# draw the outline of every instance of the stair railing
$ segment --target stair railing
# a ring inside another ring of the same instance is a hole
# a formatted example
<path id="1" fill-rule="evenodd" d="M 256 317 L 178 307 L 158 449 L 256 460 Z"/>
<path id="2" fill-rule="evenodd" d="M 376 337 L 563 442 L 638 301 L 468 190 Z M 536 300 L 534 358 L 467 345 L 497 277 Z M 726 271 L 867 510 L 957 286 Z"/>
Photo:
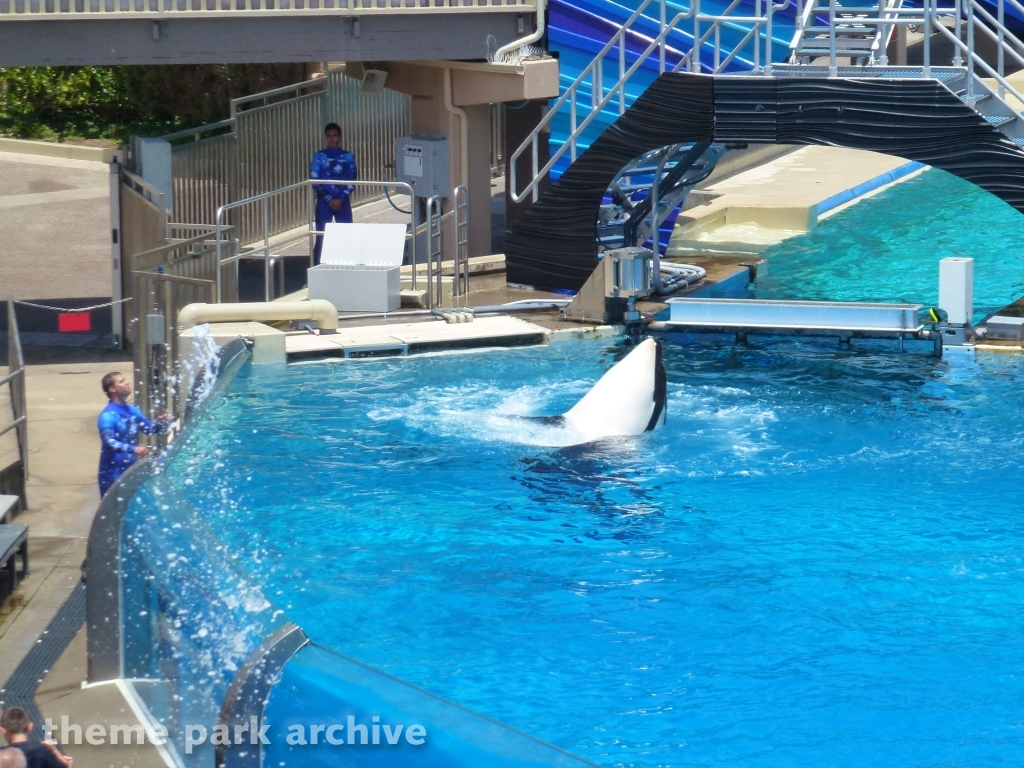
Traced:
<path id="1" fill-rule="evenodd" d="M 806 28 L 811 24 L 816 10 L 820 10 L 817 4 L 817 0 L 806 0 L 806 4 L 798 11 L 796 27 L 790 46 L 793 52 L 792 63 L 797 63 L 795 59 L 797 49 L 804 37 Z"/>
<path id="2" fill-rule="evenodd" d="M 987 75 L 995 80 L 998 86 L 999 98 L 1005 102 L 1007 92 L 1020 103 L 1024 103 L 1024 98 L 1018 90 L 1006 80 L 1002 72 L 988 64 L 974 49 L 974 29 L 980 30 L 998 42 L 1000 33 L 1004 36 L 1008 34 L 1015 40 L 1013 33 L 1001 24 L 996 32 L 975 20 L 975 12 L 979 6 L 975 1 L 971 0 L 967 7 L 967 42 L 962 41 L 952 32 L 944 26 L 936 23 L 935 29 L 952 41 L 954 45 L 966 58 L 968 75 L 967 82 L 967 104 L 973 108 L 978 101 L 974 91 L 976 76 L 976 70 L 979 66 Z M 1024 67 L 1024 57 L 1011 46 L 1004 43 L 999 49 L 1008 53 Z M 1019 107 L 1010 107 L 1019 120 L 1021 113 Z M 935 0 L 926 0 L 927 4 Z"/>
<path id="3" fill-rule="evenodd" d="M 773 13 L 788 8 L 792 0 L 783 0 L 779 4 L 766 0 L 763 11 L 758 0 L 755 16 L 731 16 L 742 0 L 734 0 L 721 15 L 705 15 L 700 13 L 700 0 L 694 0 L 688 10 L 677 13 L 670 21 L 666 19 L 666 0 L 643 0 L 636 10 L 566 90 L 551 106 L 541 121 L 510 157 L 509 194 L 515 202 L 524 202 L 529 195 L 535 202 L 539 197 L 541 181 L 567 152 L 571 161 L 577 159 L 579 139 L 606 106 L 617 100 L 619 115 L 627 109 L 626 86 L 649 58 L 657 52 L 659 72 L 702 71 L 700 53 L 705 43 L 712 41 L 714 62 L 710 72 L 718 74 L 737 60 L 739 54 L 752 39 L 755 44 L 752 71 L 771 72 L 771 39 Z M 542 165 L 539 155 L 539 137 L 563 108 L 568 109 L 570 125 L 569 137 Z M 689 36 L 696 43 L 669 70 L 666 63 L 669 36 L 677 31 Z M 748 28 L 747 34 L 722 58 L 721 33 L 725 26 L 740 26 Z M 650 40 L 633 64 L 627 67 L 627 36 L 632 33 Z M 523 189 L 519 189 L 517 173 L 518 161 L 527 151 L 531 151 L 531 179 Z M 604 60 L 617 49 L 618 77 L 613 85 L 606 87 L 604 80 Z M 652 39 L 634 27 L 651 24 L 655 20 L 643 14 L 652 4 L 657 8 L 659 33 Z M 590 97 L 581 104 L 580 94 L 589 85 Z M 692 33 L 680 27 L 683 21 L 693 21 Z M 761 33 L 767 37 L 763 54 L 759 43 Z"/>
<path id="4" fill-rule="evenodd" d="M 1005 25 L 1005 0 L 999 0 L 997 7 L 997 17 L 993 17 L 987 9 L 975 0 L 971 0 L 972 14 L 980 16 L 984 21 L 979 24 L 975 19 L 974 24 L 997 43 L 998 56 L 996 69 L 998 74 L 999 98 L 1005 99 L 1005 87 L 1000 80 L 1005 78 L 1005 54 L 1009 53 L 1011 57 L 1024 67 L 1024 43 L 1010 30 Z M 1024 16 L 1024 6 L 1016 0 L 1007 0 L 1014 7 Z M 957 54 L 962 53 L 957 47 Z M 964 0 L 958 0 L 958 4 Z"/>

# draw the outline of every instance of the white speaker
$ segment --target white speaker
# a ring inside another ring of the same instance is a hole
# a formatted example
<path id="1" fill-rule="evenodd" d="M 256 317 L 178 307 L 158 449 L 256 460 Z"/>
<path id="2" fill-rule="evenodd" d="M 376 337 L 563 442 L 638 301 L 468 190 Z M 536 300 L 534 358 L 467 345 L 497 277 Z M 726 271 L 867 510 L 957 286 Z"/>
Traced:
<path id="1" fill-rule="evenodd" d="M 366 69 L 360 84 L 360 94 L 364 96 L 375 96 L 382 93 L 387 75 L 387 71 L 372 69 Z"/>

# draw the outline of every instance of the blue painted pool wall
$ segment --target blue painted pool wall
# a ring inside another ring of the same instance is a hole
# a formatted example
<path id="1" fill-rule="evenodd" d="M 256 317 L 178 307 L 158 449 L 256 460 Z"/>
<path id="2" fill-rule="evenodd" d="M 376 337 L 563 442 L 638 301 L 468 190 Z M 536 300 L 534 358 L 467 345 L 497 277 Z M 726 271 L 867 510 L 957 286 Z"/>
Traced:
<path id="1" fill-rule="evenodd" d="M 916 171 L 923 169 L 925 165 L 919 162 L 909 162 L 899 167 L 830 197 L 818 204 L 816 212 L 819 216 L 846 203 L 850 202 L 881 187 L 903 178 Z"/>
<path id="2" fill-rule="evenodd" d="M 264 722 L 270 725 L 267 735 L 270 744 L 264 748 L 263 764 L 280 768 L 428 768 L 585 768 L 592 764 L 559 749 L 346 658 L 311 644 L 299 651 L 285 667 L 268 701 Z M 344 727 L 331 735 L 345 744 L 328 744 L 322 731 L 316 744 L 287 744 L 290 726 L 303 725 L 309 742 L 309 724 L 331 725 L 337 723 Z M 372 717 L 392 727 L 404 726 L 395 745 L 388 744 L 382 727 L 379 733 L 379 744 L 373 744 Z M 427 730 L 423 745 L 409 744 L 404 731 L 415 723 Z M 348 744 L 348 717 L 356 724 L 366 724 L 368 744 L 362 744 L 362 733 L 353 728 L 353 744 Z"/>

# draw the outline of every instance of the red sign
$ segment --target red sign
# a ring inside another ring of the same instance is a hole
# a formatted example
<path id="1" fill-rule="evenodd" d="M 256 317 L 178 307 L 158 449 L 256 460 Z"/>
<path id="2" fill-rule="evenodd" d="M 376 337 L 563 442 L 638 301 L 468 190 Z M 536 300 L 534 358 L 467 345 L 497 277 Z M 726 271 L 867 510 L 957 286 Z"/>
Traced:
<path id="1" fill-rule="evenodd" d="M 60 333 L 91 331 L 91 316 L 89 312 L 80 312 L 76 313 L 58 313 L 58 328 Z"/>

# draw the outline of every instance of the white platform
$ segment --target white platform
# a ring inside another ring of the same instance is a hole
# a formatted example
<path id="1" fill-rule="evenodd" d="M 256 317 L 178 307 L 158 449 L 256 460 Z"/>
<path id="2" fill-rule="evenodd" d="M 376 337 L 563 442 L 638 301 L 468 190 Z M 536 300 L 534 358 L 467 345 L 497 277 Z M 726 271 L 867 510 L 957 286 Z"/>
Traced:
<path id="1" fill-rule="evenodd" d="M 286 351 L 290 358 L 309 356 L 357 356 L 385 352 L 396 354 L 407 354 L 418 349 L 451 346 L 504 346 L 543 342 L 548 332 L 546 328 L 514 317 L 495 316 L 478 318 L 472 323 L 447 323 L 442 320 L 345 328 L 344 324 L 335 335 L 289 335 L 286 339 Z"/>

